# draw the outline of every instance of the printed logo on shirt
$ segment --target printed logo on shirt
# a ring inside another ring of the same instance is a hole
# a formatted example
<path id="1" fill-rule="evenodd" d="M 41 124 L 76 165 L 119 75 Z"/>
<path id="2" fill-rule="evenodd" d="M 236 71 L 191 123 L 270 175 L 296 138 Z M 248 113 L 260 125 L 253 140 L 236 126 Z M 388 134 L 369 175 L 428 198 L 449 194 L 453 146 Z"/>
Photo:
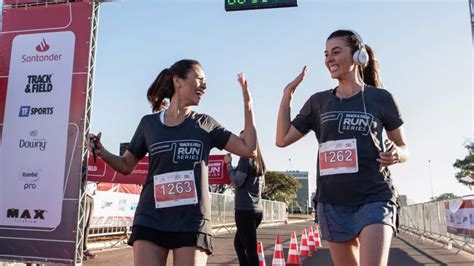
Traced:
<path id="1" fill-rule="evenodd" d="M 173 152 L 173 163 L 178 163 L 183 160 L 202 161 L 202 152 L 203 144 L 201 141 L 193 140 L 177 140 L 175 141 L 168 141 L 155 143 L 150 146 L 150 156 L 159 153 L 169 152 Z"/>
<path id="2" fill-rule="evenodd" d="M 321 124 L 324 124 L 326 122 L 338 122 L 338 132 L 342 134 L 342 133 L 353 132 L 360 132 L 364 135 L 369 135 L 370 126 L 375 118 L 372 114 L 361 112 L 356 112 L 334 111 L 332 112 L 328 112 L 321 115 Z"/>

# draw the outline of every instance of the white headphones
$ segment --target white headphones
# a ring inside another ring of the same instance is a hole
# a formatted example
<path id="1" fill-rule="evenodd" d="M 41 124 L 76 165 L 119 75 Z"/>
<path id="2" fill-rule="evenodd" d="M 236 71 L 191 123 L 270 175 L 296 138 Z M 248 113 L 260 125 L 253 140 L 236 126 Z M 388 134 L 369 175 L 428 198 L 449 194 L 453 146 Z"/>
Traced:
<path id="1" fill-rule="evenodd" d="M 369 60 L 369 56 L 366 49 L 365 50 L 365 45 L 361 37 L 357 32 L 353 30 L 348 30 L 353 33 L 353 34 L 356 38 L 358 43 L 358 50 L 355 51 L 353 55 L 353 60 L 356 64 L 364 67 L 368 64 Z"/>

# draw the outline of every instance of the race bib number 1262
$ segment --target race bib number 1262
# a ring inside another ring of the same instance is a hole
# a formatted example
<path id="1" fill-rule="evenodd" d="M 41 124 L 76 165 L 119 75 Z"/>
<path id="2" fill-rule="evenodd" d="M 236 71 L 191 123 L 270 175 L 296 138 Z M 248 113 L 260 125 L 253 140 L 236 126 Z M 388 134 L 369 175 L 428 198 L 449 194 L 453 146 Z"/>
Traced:
<path id="1" fill-rule="evenodd" d="M 358 172 L 357 144 L 356 139 L 346 139 L 344 140 L 328 141 L 319 145 L 319 168 L 321 176 L 328 175 L 339 174 L 354 173 Z"/>

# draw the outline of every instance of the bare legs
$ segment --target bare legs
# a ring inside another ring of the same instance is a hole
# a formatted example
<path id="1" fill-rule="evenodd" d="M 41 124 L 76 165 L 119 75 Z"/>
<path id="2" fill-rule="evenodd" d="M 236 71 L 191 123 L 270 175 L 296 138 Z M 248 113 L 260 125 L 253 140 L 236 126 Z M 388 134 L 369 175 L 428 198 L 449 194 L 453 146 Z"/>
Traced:
<path id="1" fill-rule="evenodd" d="M 332 260 L 336 266 L 383 266 L 387 265 L 391 240 L 393 232 L 393 230 L 391 226 L 380 224 L 373 224 L 365 227 L 357 237 L 348 241 L 340 243 L 330 242 L 330 249 Z"/>

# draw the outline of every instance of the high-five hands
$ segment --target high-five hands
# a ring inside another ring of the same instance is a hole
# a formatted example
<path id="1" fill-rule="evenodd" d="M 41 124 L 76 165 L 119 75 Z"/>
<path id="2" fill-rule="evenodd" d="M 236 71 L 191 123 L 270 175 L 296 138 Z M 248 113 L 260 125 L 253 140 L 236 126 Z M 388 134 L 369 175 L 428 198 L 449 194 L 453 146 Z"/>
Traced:
<path id="1" fill-rule="evenodd" d="M 284 89 L 285 93 L 289 93 L 292 95 L 296 90 L 299 85 L 303 80 L 308 71 L 307 66 L 304 66 L 302 70 L 295 79 L 288 84 Z"/>

